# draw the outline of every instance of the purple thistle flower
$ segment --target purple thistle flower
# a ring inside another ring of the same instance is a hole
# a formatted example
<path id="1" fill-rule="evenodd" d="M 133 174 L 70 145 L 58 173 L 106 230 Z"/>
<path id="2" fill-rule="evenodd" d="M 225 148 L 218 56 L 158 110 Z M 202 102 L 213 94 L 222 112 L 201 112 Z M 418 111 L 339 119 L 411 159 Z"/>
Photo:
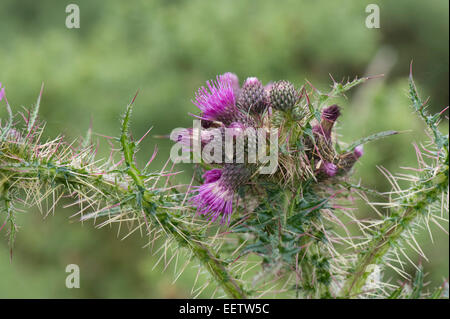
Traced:
<path id="1" fill-rule="evenodd" d="M 231 82 L 231 86 L 233 90 L 234 95 L 236 99 L 239 97 L 241 90 L 240 88 L 238 76 L 236 74 L 229 72 L 227 72 L 222 75 L 225 79 Z"/>
<path id="2" fill-rule="evenodd" d="M 202 177 L 203 177 L 205 184 L 215 182 L 220 178 L 222 174 L 222 170 L 220 169 L 213 169 L 205 172 Z"/>
<path id="3" fill-rule="evenodd" d="M 207 81 L 208 89 L 201 87 L 196 94 L 194 103 L 202 112 L 201 116 L 204 120 L 215 121 L 219 121 L 225 124 L 229 124 L 239 118 L 239 112 L 236 106 L 236 98 L 233 89 L 233 78 L 228 72 L 224 75 L 218 76 L 216 81 Z"/>
<path id="4" fill-rule="evenodd" d="M 332 105 L 322 110 L 322 120 L 325 120 L 334 123 L 340 115 L 340 110 L 339 106 L 335 105 Z"/>
<path id="5" fill-rule="evenodd" d="M 4 86 L 2 89 L 2 85 L 0 81 L 0 101 L 2 100 L 5 95 L 5 91 Z"/>
<path id="6" fill-rule="evenodd" d="M 349 152 L 341 155 L 339 160 L 339 164 L 338 164 L 340 168 L 343 172 L 348 172 L 352 169 L 354 165 L 358 160 L 360 158 L 363 156 L 363 145 L 359 145 L 352 151 L 354 152 Z"/>
<path id="7" fill-rule="evenodd" d="M 332 105 L 322 110 L 321 120 L 320 124 L 316 125 L 312 128 L 314 133 L 324 136 L 328 141 L 331 137 L 331 132 L 335 122 L 340 115 L 340 110 L 339 106 L 335 105 Z"/>
<path id="8" fill-rule="evenodd" d="M 336 175 L 338 171 L 338 167 L 334 164 L 329 162 L 325 162 L 322 167 L 322 170 L 330 177 L 332 177 Z"/>
<path id="9" fill-rule="evenodd" d="M 234 197 L 234 191 L 222 182 L 224 181 L 220 178 L 214 182 L 206 183 L 198 187 L 198 194 L 191 200 L 197 207 L 198 214 L 205 215 L 210 220 L 215 221 L 222 214 L 221 223 L 222 225 L 225 221 L 229 222 L 232 212 L 232 204 Z"/>
<path id="10" fill-rule="evenodd" d="M 198 194 L 191 199 L 191 201 L 197 208 L 197 213 L 205 216 L 213 221 L 217 220 L 221 215 L 221 224 L 229 223 L 233 209 L 233 202 L 237 189 L 249 179 L 251 175 L 249 170 L 243 165 L 229 164 L 225 164 L 223 169 L 214 169 L 206 172 L 203 176 L 205 180 L 204 184 L 198 187 Z"/>
<path id="11" fill-rule="evenodd" d="M 359 145 L 355 147 L 354 152 L 355 157 L 358 159 L 363 156 L 364 152 L 363 149 L 363 145 Z"/>

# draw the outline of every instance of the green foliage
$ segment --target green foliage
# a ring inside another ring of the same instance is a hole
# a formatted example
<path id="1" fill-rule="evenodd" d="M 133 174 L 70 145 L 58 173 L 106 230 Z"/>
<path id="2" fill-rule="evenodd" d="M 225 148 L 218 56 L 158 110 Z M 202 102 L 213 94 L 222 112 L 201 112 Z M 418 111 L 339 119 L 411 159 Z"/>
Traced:
<path id="1" fill-rule="evenodd" d="M 64 134 L 66 142 L 84 134 L 91 120 L 92 124 L 83 142 L 83 149 L 100 141 L 96 158 L 108 158 L 110 149 L 99 133 L 116 136 L 119 115 L 133 92 L 140 88 L 139 106 L 134 110 L 133 131 L 141 135 L 152 125 L 152 134 L 164 135 L 174 127 L 190 125 L 185 113 L 192 110 L 189 101 L 195 88 L 217 73 L 231 70 L 241 75 L 258 75 L 264 82 L 286 79 L 299 84 L 307 77 L 313 83 L 326 83 L 330 72 L 337 80 L 347 75 L 364 74 L 367 67 L 371 68 L 379 49 L 388 46 L 398 58 L 392 69 L 372 72 L 386 74 L 385 78 L 372 80 L 348 95 L 338 130 L 344 149 L 354 139 L 387 130 L 410 131 L 377 143 L 368 143 L 353 180 L 340 183 L 350 191 L 358 190 L 374 197 L 391 187 L 386 178 L 373 167 L 379 165 L 396 172 L 399 166 L 416 166 L 417 160 L 410 147 L 411 140 L 424 141 L 422 125 L 407 107 L 405 65 L 414 57 L 416 82 L 427 95 L 433 96 L 431 113 L 439 112 L 448 102 L 448 24 L 448 2 L 437 0 L 429 2 L 405 0 L 381 3 L 381 29 L 369 30 L 363 27 L 366 2 L 348 1 L 336 3 L 301 1 L 271 2 L 234 1 L 215 3 L 204 1 L 138 1 L 131 4 L 121 1 L 111 1 L 106 5 L 80 0 L 82 27 L 78 31 L 64 28 L 64 2 L 23 0 L 5 0 L 0 2 L 0 70 L 2 84 L 6 86 L 9 100 L 29 105 L 34 101 L 41 82 L 46 86 L 40 117 L 47 122 L 42 141 Z M 176 259 L 166 268 L 161 262 L 151 271 L 161 255 L 148 253 L 146 237 L 141 238 L 139 228 L 131 235 L 128 228 L 111 225 L 100 230 L 77 223 L 67 223 L 64 217 L 78 212 L 74 207 L 61 208 L 70 203 L 63 196 L 54 208 L 56 216 L 43 221 L 34 215 L 35 209 L 15 207 L 14 219 L 19 226 L 12 265 L 8 260 L 9 223 L 0 233 L 6 237 L 0 244 L 0 272 L 5 274 L 0 295 L 4 297 L 73 297 L 188 297 L 198 270 L 188 265 L 174 285 L 171 276 Z M 442 277 L 448 277 L 448 255 L 440 252 L 448 250 L 448 238 L 440 235 L 440 228 L 431 221 L 432 242 L 426 228 L 417 230 L 417 238 L 430 261 L 422 263 L 432 287 L 441 287 Z M 84 270 L 82 289 L 69 291 L 62 286 L 65 265 L 75 259 Z M 164 165 L 170 143 L 158 139 L 158 154 L 146 176 L 155 176 Z M 150 138 L 137 145 L 142 150 L 136 154 L 137 167 L 143 167 L 152 154 L 155 141 Z M 175 183 L 190 183 L 191 168 L 183 165 L 184 172 L 171 179 Z M 358 203 L 358 218 L 373 218 L 374 213 L 366 205 Z M 0 106 L 3 127 L 8 124 L 8 109 Z M 386 276 L 404 280 L 397 272 L 386 269 Z M 400 269 L 412 275 L 416 269 L 409 263 Z M 207 287 L 199 296 L 208 298 L 215 290 Z M 181 254 L 177 265 L 182 267 L 189 258 Z M 205 282 L 201 273 L 196 283 L 200 288 Z M 159 248 L 163 241 L 155 236 L 154 246 Z M 405 252 L 412 255 L 415 251 L 405 243 Z M 445 120 L 441 125 L 443 132 L 449 127 Z M 109 216 L 109 210 L 104 210 L 97 215 Z M 114 207 L 110 210 L 117 213 L 121 208 Z M 114 240 L 116 236 L 128 241 Z"/>
<path id="2" fill-rule="evenodd" d="M 438 297 L 442 295 L 441 289 L 432 293 L 424 292 L 423 270 L 420 265 L 409 294 L 393 285 L 385 286 L 380 274 L 370 279 L 374 271 L 387 264 L 401 263 L 398 250 L 409 260 L 401 245 L 405 240 L 426 259 L 414 235 L 415 227 L 431 220 L 437 224 L 437 214 L 448 208 L 443 200 L 448 197 L 448 136 L 440 132 L 437 126 L 440 117 L 427 115 L 410 76 L 410 96 L 413 107 L 426 122 L 435 140 L 424 149 L 432 160 L 426 162 L 418 148 L 419 168 L 416 174 L 406 176 L 412 186 L 401 190 L 395 177 L 387 171 L 383 171 L 393 185 L 390 201 L 382 204 L 390 208 L 389 214 L 367 224 L 343 205 L 353 187 L 346 180 L 346 174 L 324 180 L 315 173 L 273 183 L 264 175 L 258 176 L 257 188 L 241 189 L 243 203 L 248 196 L 257 204 L 252 210 L 243 204 L 236 206 L 228 236 L 219 236 L 219 231 L 194 215 L 194 210 L 186 200 L 191 193 L 178 186 L 167 187 L 172 171 L 150 172 L 148 163 L 141 172 L 135 162 L 137 147 L 142 140 L 135 142 L 129 128 L 135 96 L 128 105 L 123 118 L 120 137 L 110 139 L 120 144 L 120 153 L 116 155 L 113 147 L 109 160 L 96 159 L 94 145 L 83 141 L 78 149 L 66 144 L 62 138 L 41 142 L 43 126 L 36 125 L 40 98 L 28 117 L 24 117 L 24 129 L 7 124 L 1 128 L 3 139 L 0 145 L 1 198 L 6 219 L 2 227 L 8 224 L 11 252 L 17 229 L 14 208 L 20 203 L 41 208 L 43 201 L 52 200 L 46 216 L 52 211 L 63 196 L 73 198 L 81 220 L 104 218 L 100 226 L 127 223 L 130 234 L 139 229 L 148 237 L 152 247 L 158 233 L 165 238 L 159 249 L 160 257 L 156 265 L 164 259 L 164 270 L 184 251 L 200 265 L 194 287 L 201 269 L 207 270 L 209 281 L 190 292 L 196 297 L 212 282 L 230 298 L 260 297 L 277 291 L 303 298 L 370 297 L 407 298 Z M 301 161 L 308 156 L 303 145 L 309 143 L 320 143 L 320 135 L 313 135 L 303 127 L 311 127 L 316 118 L 310 115 L 299 121 L 286 112 L 280 126 L 286 128 L 293 139 L 287 146 L 291 150 L 296 147 L 299 155 L 291 156 L 288 152 L 284 161 L 297 161 L 304 169 L 314 171 L 315 163 L 309 167 Z M 344 85 L 335 83 L 330 94 L 319 93 L 315 88 L 296 103 L 312 114 L 319 112 L 325 100 L 338 97 L 361 81 L 357 79 Z M 388 132 L 359 139 L 358 145 L 393 133 Z M 345 225 L 348 221 L 359 227 L 359 235 L 355 236 Z M 394 252 L 398 259 L 385 261 Z M 339 142 L 326 147 L 325 152 L 332 152 L 331 148 Z M 258 260 L 249 263 L 252 256 L 257 256 Z M 347 156 L 345 151 L 336 156 Z M 286 133 L 278 137 L 283 140 Z M 122 160 L 114 161 L 118 155 Z M 185 266 L 176 277 L 180 276 Z"/>

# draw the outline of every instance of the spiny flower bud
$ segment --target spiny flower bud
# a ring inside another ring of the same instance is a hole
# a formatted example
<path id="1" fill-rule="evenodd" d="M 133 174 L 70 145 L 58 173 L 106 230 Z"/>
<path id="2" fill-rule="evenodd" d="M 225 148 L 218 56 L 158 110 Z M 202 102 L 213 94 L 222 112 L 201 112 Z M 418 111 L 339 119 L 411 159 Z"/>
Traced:
<path id="1" fill-rule="evenodd" d="M 338 164 L 340 172 L 345 173 L 349 172 L 353 167 L 357 160 L 363 156 L 363 147 L 364 146 L 360 145 L 353 150 L 353 152 L 349 152 L 341 155 L 339 159 L 339 163 Z"/>
<path id="2" fill-rule="evenodd" d="M 265 111 L 267 104 L 266 96 L 266 92 L 261 82 L 255 77 L 250 77 L 246 79 L 243 85 L 239 99 L 239 104 L 241 108 L 244 112 L 248 112 L 261 113 Z"/>
<path id="3" fill-rule="evenodd" d="M 279 81 L 274 83 L 270 91 L 270 100 L 271 106 L 275 109 L 277 109 L 285 111 L 291 109 L 296 103 L 298 99 L 298 94 L 293 84 L 288 81 Z"/>
<path id="4" fill-rule="evenodd" d="M 338 168 L 335 164 L 327 162 L 323 164 L 322 169 L 324 173 L 330 177 L 331 177 L 335 176 L 338 170 Z"/>
<path id="5" fill-rule="evenodd" d="M 355 157 L 358 159 L 363 156 L 364 152 L 363 149 L 363 145 L 359 145 L 355 147 L 354 152 Z"/>

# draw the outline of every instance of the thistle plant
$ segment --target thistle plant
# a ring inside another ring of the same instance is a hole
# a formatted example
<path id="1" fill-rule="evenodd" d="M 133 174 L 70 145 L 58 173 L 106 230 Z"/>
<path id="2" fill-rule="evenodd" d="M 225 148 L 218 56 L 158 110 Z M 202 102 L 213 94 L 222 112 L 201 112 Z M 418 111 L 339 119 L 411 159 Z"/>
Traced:
<path id="1" fill-rule="evenodd" d="M 274 297 L 313 298 L 442 298 L 448 295 L 448 284 L 432 291 L 426 288 L 423 270 L 419 264 L 414 279 L 404 269 L 404 263 L 412 260 L 404 250 L 408 246 L 426 258 L 415 235 L 420 229 L 429 229 L 431 223 L 441 226 L 448 219 L 448 137 L 438 127 L 443 113 L 429 115 L 410 75 L 409 94 L 414 112 L 425 122 L 430 142 L 415 147 L 419 165 L 409 173 L 395 175 L 380 167 L 381 171 L 392 184 L 391 192 L 379 193 L 351 180 L 358 161 L 364 154 L 363 145 L 393 135 L 396 131 L 381 132 L 344 144 L 335 132 L 340 116 L 345 116 L 345 108 L 337 104 L 347 91 L 370 78 L 359 78 L 341 83 L 333 81 L 331 91 L 324 93 L 307 83 L 298 88 L 287 80 L 264 84 L 255 77 L 248 77 L 241 86 L 236 74 L 225 73 L 198 90 L 192 102 L 200 110 L 193 118 L 200 121 L 200 127 L 187 129 L 170 136 L 194 160 L 192 182 L 188 185 L 179 185 L 174 181 L 178 173 L 168 160 L 161 171 L 153 171 L 151 167 L 156 151 L 142 169 L 137 166 L 136 157 L 142 139 L 135 141 L 129 131 L 134 100 L 127 106 L 118 136 L 108 138 L 112 148 L 109 158 L 99 158 L 89 130 L 85 138 L 69 143 L 62 136 L 42 142 L 43 123 L 37 118 L 43 90 L 29 112 L 14 114 L 6 98 L 5 90 L 0 88 L 0 98 L 6 106 L 8 117 L 0 125 L 0 215 L 4 220 L 0 229 L 7 229 L 11 253 L 17 230 L 15 215 L 21 209 L 36 205 L 45 215 L 54 212 L 61 198 L 71 198 L 79 209 L 75 216 L 83 221 L 92 220 L 99 227 L 115 223 L 124 224 L 128 234 L 138 231 L 145 235 L 158 263 L 174 264 L 176 281 L 190 263 L 198 264 L 198 274 L 192 289 L 192 297 L 198 297 L 210 284 L 214 289 L 213 297 L 248 298 Z M 373 219 L 362 218 L 354 208 L 358 197 L 374 210 Z M 401 283 L 393 283 L 382 275 L 385 267 L 391 267 L 406 279 Z M 270 172 L 263 172 L 268 163 L 267 152 L 276 154 L 277 163 Z M 153 247 L 158 238 L 164 238 L 159 247 Z M 210 156 L 198 158 L 196 151 Z M 244 141 L 244 146 L 240 149 L 238 141 Z M 257 131 L 271 134 L 251 134 Z"/>

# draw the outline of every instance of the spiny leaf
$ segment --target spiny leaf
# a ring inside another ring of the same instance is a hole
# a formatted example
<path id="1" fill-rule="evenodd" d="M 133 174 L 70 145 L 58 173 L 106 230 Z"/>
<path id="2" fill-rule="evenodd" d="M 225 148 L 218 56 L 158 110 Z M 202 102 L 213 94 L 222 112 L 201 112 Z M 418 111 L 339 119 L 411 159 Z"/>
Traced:
<path id="1" fill-rule="evenodd" d="M 36 103 L 30 114 L 30 118 L 27 125 L 27 132 L 28 134 L 33 130 L 36 120 L 38 116 L 40 105 L 42 95 L 44 87 L 44 83 L 42 83 L 41 89 Z"/>
<path id="2" fill-rule="evenodd" d="M 449 146 L 449 134 L 444 135 L 438 128 L 438 122 L 441 117 L 439 113 L 430 116 L 426 110 L 426 105 L 427 101 L 422 101 L 419 96 L 412 74 L 412 61 L 410 67 L 409 84 L 409 96 L 414 110 L 422 119 L 426 124 L 434 136 L 434 143 L 441 149 Z"/>
<path id="3" fill-rule="evenodd" d="M 346 148 L 346 152 L 350 152 L 354 150 L 357 146 L 366 144 L 366 143 L 380 139 L 389 136 L 398 134 L 398 132 L 397 131 L 389 130 L 390 131 L 385 131 L 373 134 L 366 137 L 360 139 L 354 142 L 349 146 Z"/>

